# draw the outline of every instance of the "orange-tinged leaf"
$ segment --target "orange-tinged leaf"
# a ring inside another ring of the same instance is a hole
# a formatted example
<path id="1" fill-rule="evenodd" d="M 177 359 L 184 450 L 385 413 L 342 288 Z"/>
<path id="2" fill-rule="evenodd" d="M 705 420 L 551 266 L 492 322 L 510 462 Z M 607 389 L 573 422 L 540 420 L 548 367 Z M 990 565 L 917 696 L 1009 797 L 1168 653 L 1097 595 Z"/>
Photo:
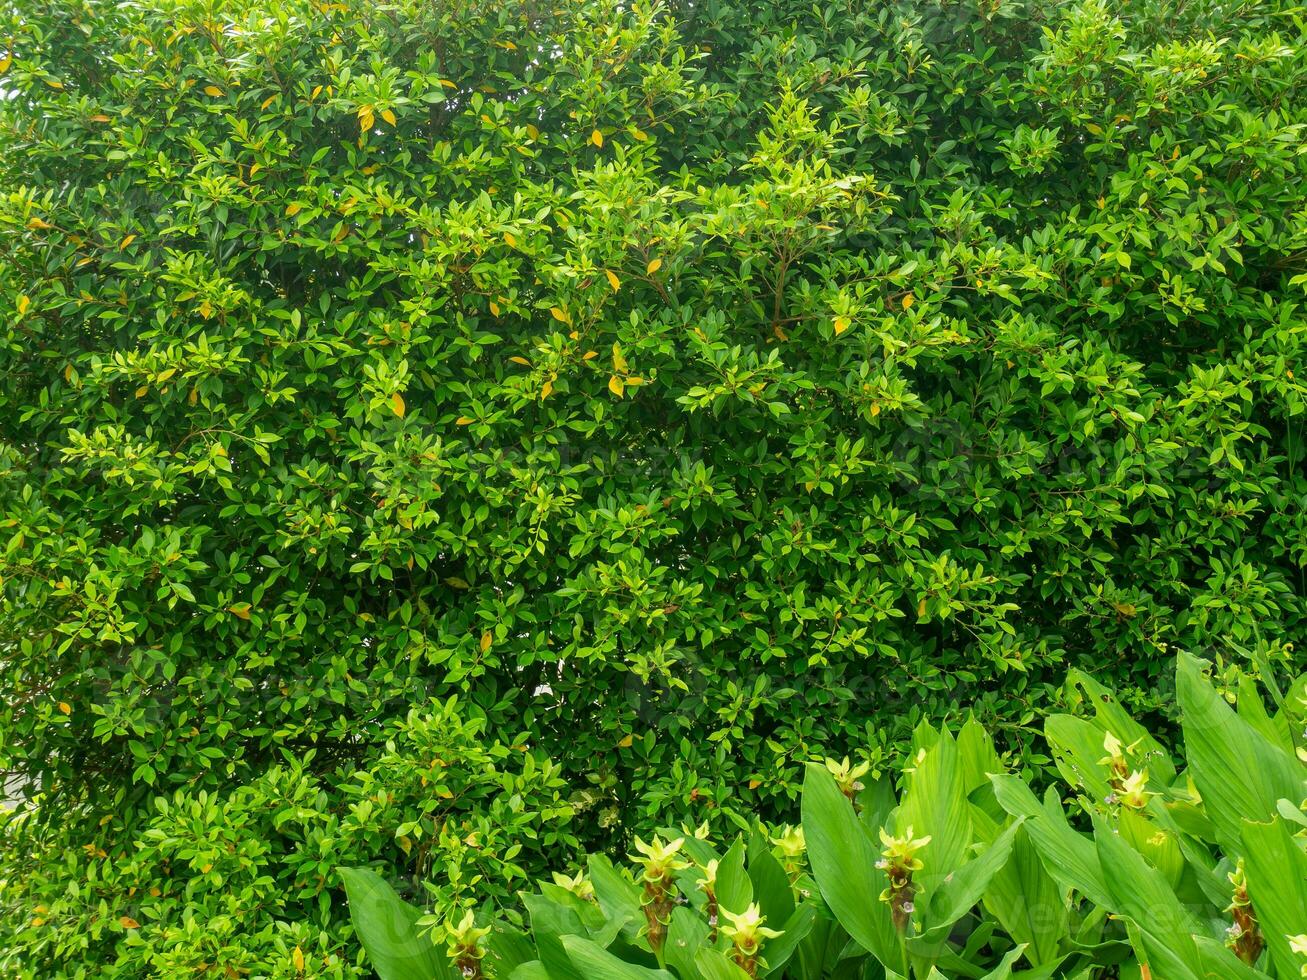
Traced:
<path id="1" fill-rule="evenodd" d="M 530 366 L 530 362 L 525 358 L 519 355 L 508 357 L 509 362 L 520 364 L 526 366 Z"/>
<path id="2" fill-rule="evenodd" d="M 503 237 L 506 244 L 513 248 L 517 248 L 517 241 L 515 237 L 512 233 L 505 233 Z"/>
<path id="3" fill-rule="evenodd" d="M 46 79 L 45 81 L 48 86 L 56 90 L 61 90 L 64 88 L 64 84 L 60 81 L 51 79 Z"/>
<path id="4" fill-rule="evenodd" d="M 617 275 L 611 270 L 605 270 L 605 275 L 613 291 L 616 292 L 620 289 L 621 283 Z"/>
<path id="5" fill-rule="evenodd" d="M 541 389 L 540 396 L 542 400 L 548 397 L 552 393 L 554 389 L 552 380 L 545 382 Z"/>
<path id="6" fill-rule="evenodd" d="M 192 387 L 187 399 L 189 405 L 195 405 L 198 400 L 198 388 Z"/>
<path id="7" fill-rule="evenodd" d="M 6 74 L 12 63 L 12 55 L 7 55 L 2 59 L 0 59 L 0 75 Z"/>
<path id="8" fill-rule="evenodd" d="M 120 243 L 119 248 L 120 250 L 125 249 L 138 237 L 134 234 L 131 234 L 124 237 Z"/>
<path id="9" fill-rule="evenodd" d="M 59 711 L 65 715 L 70 715 L 72 710 L 71 706 L 66 702 L 60 701 L 57 706 Z"/>
<path id="10" fill-rule="evenodd" d="M 109 123 L 113 120 L 107 115 L 103 114 L 97 114 L 89 117 L 89 122 L 100 123 Z"/>
<path id="11" fill-rule="evenodd" d="M 501 315 L 501 311 L 498 303 L 492 300 L 489 303 L 490 312 L 497 317 Z"/>
<path id="12" fill-rule="evenodd" d="M 44 230 L 53 228 L 53 225 L 37 217 L 33 217 L 27 221 L 27 228 L 35 230 Z"/>
<path id="13" fill-rule="evenodd" d="M 608 383 L 608 388 L 617 398 L 622 398 L 624 394 L 625 386 L 621 378 L 613 374 Z"/>
<path id="14" fill-rule="evenodd" d="M 582 361 L 588 361 L 598 356 L 598 352 L 593 350 L 585 352 L 582 357 Z"/>
<path id="15" fill-rule="evenodd" d="M 905 310 L 909 310 L 915 301 L 915 296 L 910 292 L 904 296 L 902 302 L 902 308 Z"/>
<path id="16" fill-rule="evenodd" d="M 922 618 L 925 616 L 927 607 L 927 600 L 923 597 L 919 602 L 917 609 L 917 614 L 918 618 Z"/>
<path id="17" fill-rule="evenodd" d="M 402 396 L 398 391 L 391 396 L 391 408 L 395 415 L 401 418 L 405 417 L 406 406 Z"/>
<path id="18" fill-rule="evenodd" d="M 224 91 L 215 85 L 209 84 L 211 85 L 206 86 L 203 91 L 208 95 L 216 98 L 224 96 Z"/>
<path id="19" fill-rule="evenodd" d="M 479 646 L 482 653 L 486 652 L 492 644 L 493 640 L 493 634 L 487 630 L 482 633 Z"/>
<path id="20" fill-rule="evenodd" d="M 381 112 L 382 119 L 392 126 L 397 126 L 397 118 L 394 112 L 390 109 L 386 109 Z"/>
<path id="21" fill-rule="evenodd" d="M 301 947 L 297 945 L 292 953 L 292 965 L 296 971 L 302 973 L 305 968 L 305 958 Z"/>
<path id="22" fill-rule="evenodd" d="M 140 928 L 140 924 L 134 919 L 125 915 L 118 918 L 118 920 L 120 925 L 126 929 L 136 929 Z"/>
<path id="23" fill-rule="evenodd" d="M 461 416 L 456 419 L 456 425 L 463 426 L 470 425 L 476 420 L 466 416 Z"/>
<path id="24" fill-rule="evenodd" d="M 450 80 L 446 79 L 441 79 L 440 84 L 444 87 L 451 89 L 456 89 L 457 87 L 456 83 Z"/>
<path id="25" fill-rule="evenodd" d="M 559 307 L 556 306 L 551 308 L 550 312 L 554 319 L 565 324 L 570 324 L 571 320 L 566 311 Z"/>
<path id="26" fill-rule="evenodd" d="M 293 216 L 298 213 L 302 209 L 302 205 L 297 202 L 293 202 L 288 204 L 285 210 L 285 216 Z"/>
<path id="27" fill-rule="evenodd" d="M 649 261 L 646 268 L 647 274 L 652 275 L 660 269 L 662 265 L 662 261 L 660 258 L 656 258 Z"/>
<path id="28" fill-rule="evenodd" d="M 603 147 L 604 138 L 601 132 L 596 128 L 591 132 L 590 140 L 595 147 Z"/>
<path id="29" fill-rule="evenodd" d="M 847 330 L 851 324 L 850 318 L 843 316 L 837 316 L 834 321 L 834 331 L 836 336 L 838 336 Z"/>
<path id="30" fill-rule="evenodd" d="M 749 790 L 757 789 L 761 784 L 761 780 L 755 778 L 749 780 L 748 785 Z"/>
<path id="31" fill-rule="evenodd" d="M 31 304 L 31 300 L 29 296 L 25 295 L 21 295 L 17 298 L 16 305 L 17 311 L 21 317 L 21 315 L 25 315 Z"/>
<path id="32" fill-rule="evenodd" d="M 228 607 L 227 611 L 239 618 L 248 621 L 251 617 L 251 606 L 247 603 L 241 603 Z"/>
<path id="33" fill-rule="evenodd" d="M 260 107 L 261 111 L 266 109 L 278 98 L 278 94 L 274 93 L 262 102 Z"/>

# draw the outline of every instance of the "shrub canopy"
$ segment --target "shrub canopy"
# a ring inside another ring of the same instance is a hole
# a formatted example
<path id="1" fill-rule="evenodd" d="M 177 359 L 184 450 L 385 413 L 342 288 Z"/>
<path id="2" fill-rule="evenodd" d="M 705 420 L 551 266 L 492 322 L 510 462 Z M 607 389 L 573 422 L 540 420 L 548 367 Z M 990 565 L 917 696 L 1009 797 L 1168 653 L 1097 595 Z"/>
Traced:
<path id="1" fill-rule="evenodd" d="M 1139 713 L 1168 712 L 1167 647 L 1264 660 L 1288 656 L 1307 614 L 1302 290 L 1307 239 L 1303 24 L 1291 3 L 1077 2 L 615 2 L 33 1 L 7 7 L 0 36 L 0 762 L 25 813 L 5 829 L 2 963 L 30 976 L 180 976 L 204 968 L 293 977 L 295 948 L 324 976 L 356 970 L 333 868 L 379 861 L 457 892 L 485 873 L 502 895 L 561 846 L 597 845 L 677 816 L 724 823 L 735 810 L 792 807 L 807 760 L 854 751 L 875 765 L 899 751 L 917 719 L 974 711 L 1010 749 L 1042 762 L 1028 728 L 1070 663 L 1110 678 Z"/>

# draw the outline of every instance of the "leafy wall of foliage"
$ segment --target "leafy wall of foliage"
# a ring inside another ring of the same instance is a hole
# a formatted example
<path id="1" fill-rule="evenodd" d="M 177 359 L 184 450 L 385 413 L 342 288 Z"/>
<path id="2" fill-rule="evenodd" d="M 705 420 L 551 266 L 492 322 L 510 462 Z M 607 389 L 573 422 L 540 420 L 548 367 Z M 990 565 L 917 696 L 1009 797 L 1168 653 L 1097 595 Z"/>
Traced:
<path id="1" fill-rule="evenodd" d="M 499 890 L 574 840 L 594 847 L 676 816 L 725 823 L 736 809 L 790 809 L 808 759 L 858 750 L 874 765 L 895 755 L 918 720 L 972 709 L 1008 745 L 1041 762 L 1031 726 L 1069 664 L 1109 677 L 1139 713 L 1167 713 L 1166 647 L 1286 659 L 1307 613 L 1303 456 L 1304 50 L 1301 13 L 1289 2 L 887 3 L 347 2 L 34 0 L 6 8 L 0 40 L 0 766 L 40 810 L 5 823 L 2 955 L 36 976 L 177 975 L 222 963 L 258 976 L 296 975 L 287 952 L 299 946 L 326 976 L 355 970 L 329 868 L 380 860 L 419 878 L 442 868 L 462 884 L 493 868 Z"/>

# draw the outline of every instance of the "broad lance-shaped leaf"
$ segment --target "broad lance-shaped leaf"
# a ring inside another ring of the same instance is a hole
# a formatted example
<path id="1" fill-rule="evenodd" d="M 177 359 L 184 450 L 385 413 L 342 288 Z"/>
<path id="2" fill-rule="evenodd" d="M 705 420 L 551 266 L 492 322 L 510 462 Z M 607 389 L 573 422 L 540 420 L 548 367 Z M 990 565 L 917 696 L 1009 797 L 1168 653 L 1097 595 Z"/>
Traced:
<path id="1" fill-rule="evenodd" d="M 999 803 L 1010 815 L 1027 818 L 1025 829 L 1035 845 L 1049 874 L 1065 887 L 1074 889 L 1097 905 L 1110 908 L 1112 901 L 1094 842 L 1071 828 L 1067 822 L 1055 789 L 1050 787 L 1042 805 L 1022 779 L 1014 775 L 998 774 L 991 778 Z"/>
<path id="2" fill-rule="evenodd" d="M 1267 822 L 1276 814 L 1279 799 L 1301 800 L 1306 792 L 1303 766 L 1287 752 L 1272 743 L 1246 721 L 1238 716 L 1202 675 L 1198 660 L 1181 652 L 1177 666 L 1177 693 L 1182 712 L 1182 729 L 1191 774 L 1224 848 L 1235 855 L 1243 848 L 1243 821 Z"/>
<path id="3" fill-rule="evenodd" d="M 1244 822 L 1242 829 L 1245 867 L 1249 896 L 1277 971 L 1282 976 L 1293 977 L 1305 960 L 1291 950 L 1288 937 L 1307 933 L 1307 854 L 1285 820 L 1278 817 L 1268 823 Z"/>
<path id="4" fill-rule="evenodd" d="M 930 841 L 916 856 L 926 865 L 919 878 L 928 891 L 933 889 L 936 880 L 950 873 L 960 865 L 972 840 L 971 818 L 957 744 L 949 732 L 943 731 L 937 740 L 916 763 L 910 775 L 901 805 L 895 818 L 895 833 L 902 834 L 911 826 L 915 837 L 930 836 Z"/>
<path id="5" fill-rule="evenodd" d="M 1109 901 L 1105 907 L 1114 914 L 1130 922 L 1141 937 L 1140 958 L 1151 966 L 1154 976 L 1168 980 L 1202 980 L 1203 976 L 1200 956 L 1193 937 L 1203 929 L 1201 923 L 1179 900 L 1162 874 L 1154 869 L 1109 826 L 1095 818 L 1095 840 L 1104 879 L 1109 891 Z"/>
<path id="6" fill-rule="evenodd" d="M 716 949 L 706 947 L 699 950 L 695 958 L 695 965 L 698 975 L 704 980 L 749 980 L 748 974 L 733 962 L 722 952 Z"/>
<path id="7" fill-rule="evenodd" d="M 339 868 L 339 873 L 345 885 L 351 920 L 373 968 L 381 980 L 453 980 L 457 975 L 444 954 L 429 937 L 420 935 L 416 924 L 422 912 L 401 899 L 384 879 L 368 869 Z"/>
<path id="8" fill-rule="evenodd" d="M 624 961 L 590 940 L 577 935 L 563 935 L 560 944 L 574 967 L 585 980 L 677 980 L 672 974 L 660 969 L 653 969 Z M 551 977 L 554 971 L 550 968 Z"/>
<path id="9" fill-rule="evenodd" d="M 819 890 L 841 925 L 851 937 L 889 969 L 904 972 L 906 968 L 897 932 L 893 924 L 888 905 L 878 899 L 888 883 L 885 873 L 874 866 L 879 856 L 848 801 L 840 791 L 830 773 L 821 765 L 809 763 L 806 768 L 801 808 L 809 861 Z"/>
<path id="10" fill-rule="evenodd" d="M 1030 838 L 1028 830 L 1023 826 L 1013 839 L 1012 855 L 1007 863 L 992 879 L 982 898 L 983 903 L 1014 940 L 1024 945 L 1030 962 L 1036 967 L 1059 959 L 1061 941 L 1069 932 L 1069 912 L 1065 892 L 1045 869 L 1037 847 Z"/>
<path id="11" fill-rule="evenodd" d="M 928 902 L 921 920 L 921 934 L 913 944 L 919 947 L 946 940 L 952 925 L 976 905 L 993 877 L 1007 862 L 1011 854 L 1013 840 L 1025 819 L 1019 817 L 978 856 L 968 861 L 941 881 L 934 894 L 927 896 Z"/>
<path id="12" fill-rule="evenodd" d="M 780 928 L 782 935 L 767 941 L 763 946 L 762 953 L 767 969 L 766 976 L 779 975 L 796 952 L 799 946 L 812 930 L 817 918 L 817 908 L 813 900 L 807 900 L 799 906 Z"/>
<path id="13" fill-rule="evenodd" d="M 682 977 L 692 977 L 696 974 L 695 958 L 699 950 L 705 947 L 710 933 L 710 927 L 698 911 L 680 905 L 672 911 L 665 944 L 663 948 L 664 961 Z"/>

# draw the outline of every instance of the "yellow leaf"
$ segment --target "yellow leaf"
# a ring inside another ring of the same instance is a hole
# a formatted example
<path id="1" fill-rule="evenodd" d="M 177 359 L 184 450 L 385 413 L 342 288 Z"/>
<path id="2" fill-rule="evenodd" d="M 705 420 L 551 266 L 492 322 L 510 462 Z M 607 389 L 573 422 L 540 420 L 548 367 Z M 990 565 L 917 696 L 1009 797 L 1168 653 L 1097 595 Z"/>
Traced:
<path id="1" fill-rule="evenodd" d="M 111 118 L 107 115 L 101 114 L 97 114 L 90 117 L 88 121 L 96 123 L 111 123 Z"/>
<path id="2" fill-rule="evenodd" d="M 61 90 L 65 87 L 61 81 L 49 79 L 44 80 L 48 86 L 56 90 Z"/>
<path id="3" fill-rule="evenodd" d="M 851 324 L 850 318 L 843 316 L 837 316 L 834 321 L 834 331 L 836 336 L 838 336 L 847 330 Z"/>
<path id="4" fill-rule="evenodd" d="M 358 111 L 358 116 L 361 132 L 365 133 L 375 127 L 375 119 L 372 110 L 365 106 Z"/>
<path id="5" fill-rule="evenodd" d="M 391 406 L 392 410 L 396 416 L 403 418 L 405 414 L 406 410 L 404 399 L 400 393 L 396 391 L 391 398 Z"/>
<path id="6" fill-rule="evenodd" d="M 612 375 L 608 383 L 608 388 L 617 398 L 623 398 L 625 386 L 622 379 L 615 375 Z"/>
<path id="7" fill-rule="evenodd" d="M 250 168 L 249 173 L 249 177 L 252 178 L 255 176 L 258 171 L 262 169 L 262 163 L 254 163 Z"/>
<path id="8" fill-rule="evenodd" d="M 506 244 L 513 248 L 517 248 L 517 242 L 515 236 L 510 233 L 505 233 L 503 237 Z"/>
<path id="9" fill-rule="evenodd" d="M 444 87 L 451 89 L 456 89 L 457 87 L 456 83 L 450 80 L 446 79 L 441 79 L 440 84 Z"/>
<path id="10" fill-rule="evenodd" d="M 553 392 L 553 385 L 552 380 L 545 382 L 541 389 L 540 395 L 542 400 L 548 397 Z"/>
<path id="11" fill-rule="evenodd" d="M 492 300 L 489 303 L 490 312 L 496 317 L 500 316 L 501 311 L 498 303 Z"/>
<path id="12" fill-rule="evenodd" d="M 193 387 L 190 392 L 187 399 L 189 405 L 196 405 L 198 398 L 198 388 Z"/>
<path id="13" fill-rule="evenodd" d="M 456 425 L 463 426 L 470 425 L 476 420 L 466 416 L 461 416 L 456 419 Z"/>
<path id="14" fill-rule="evenodd" d="M 648 137 L 647 133 L 637 127 L 632 127 L 631 133 L 634 139 L 641 142 L 646 141 Z"/>
<path id="15" fill-rule="evenodd" d="M 70 715 L 72 710 L 70 704 L 60 701 L 57 706 L 60 712 L 66 715 Z"/>
<path id="16" fill-rule="evenodd" d="M 248 621 L 251 617 L 251 606 L 247 603 L 242 603 L 228 607 L 227 611 L 241 619 Z"/>
<path id="17" fill-rule="evenodd" d="M 879 402 L 874 402 L 870 409 L 870 415 L 874 418 L 878 416 L 881 412 L 881 406 Z"/>
<path id="18" fill-rule="evenodd" d="M 570 317 L 562 308 L 556 306 L 551 308 L 550 312 L 554 319 L 560 322 L 567 324 L 571 322 Z"/>
<path id="19" fill-rule="evenodd" d="M 267 109 L 279 96 L 275 93 L 270 96 L 261 103 L 260 109 L 263 110 Z"/>
<path id="20" fill-rule="evenodd" d="M 132 918 L 124 915 L 120 917 L 118 921 L 123 928 L 128 929 L 136 929 L 140 928 L 140 924 Z"/>
<path id="21" fill-rule="evenodd" d="M 139 399 L 145 396 L 148 392 L 148 386 L 142 386 L 135 390 L 135 398 Z"/>
<path id="22" fill-rule="evenodd" d="M 645 383 L 643 378 L 636 376 L 629 376 L 624 379 L 625 386 L 630 387 L 635 387 Z"/>
<path id="23" fill-rule="evenodd" d="M 2 59 L 0 59 L 0 75 L 6 74 L 12 63 L 12 55 L 7 55 Z"/>
<path id="24" fill-rule="evenodd" d="M 612 359 L 614 371 L 625 374 L 628 370 L 628 363 L 622 354 L 618 345 L 614 343 L 612 353 Z"/>
<path id="25" fill-rule="evenodd" d="M 530 366 L 530 362 L 525 358 L 521 356 L 511 356 L 508 360 L 513 363 L 520 364 L 526 366 Z"/>
<path id="26" fill-rule="evenodd" d="M 124 237 L 120 243 L 119 248 L 120 250 L 125 249 L 138 237 L 134 234 L 132 234 Z"/>
<path id="27" fill-rule="evenodd" d="M 38 217 L 32 217 L 27 223 L 27 228 L 35 230 L 43 230 L 52 228 L 54 226 Z"/>
<path id="28" fill-rule="evenodd" d="M 293 216 L 298 213 L 302 209 L 302 205 L 297 202 L 293 202 L 286 206 L 285 213 L 286 216 Z"/>
<path id="29" fill-rule="evenodd" d="M 748 787 L 750 790 L 757 789 L 761 784 L 761 780 L 755 779 L 749 780 Z"/>
<path id="30" fill-rule="evenodd" d="M 31 300 L 29 296 L 25 295 L 20 295 L 17 299 L 16 305 L 19 315 L 25 315 L 31 304 Z"/>
<path id="31" fill-rule="evenodd" d="M 390 109 L 386 109 L 381 112 L 382 119 L 392 126 L 397 126 L 397 119 L 395 113 Z"/>
<path id="32" fill-rule="evenodd" d="M 1102 127 L 1092 122 L 1086 124 L 1085 127 L 1087 131 L 1094 135 L 1102 135 L 1103 131 Z"/>
<path id="33" fill-rule="evenodd" d="M 909 310 L 915 301 L 915 296 L 910 292 L 902 298 L 902 308 L 905 310 Z"/>
<path id="34" fill-rule="evenodd" d="M 618 747 L 623 748 L 629 748 L 633 743 L 633 734 L 626 734 L 618 743 Z"/>
<path id="35" fill-rule="evenodd" d="M 203 91 L 208 95 L 216 98 L 221 97 L 225 94 L 220 88 L 211 84 L 206 86 Z"/>
<path id="36" fill-rule="evenodd" d="M 660 269 L 662 265 L 662 261 L 660 258 L 656 258 L 649 261 L 646 270 L 648 275 L 652 275 Z"/>
<path id="37" fill-rule="evenodd" d="M 620 289 L 621 284 L 619 279 L 613 271 L 609 270 L 605 270 L 605 274 L 610 285 L 613 291 L 616 292 Z"/>
<path id="38" fill-rule="evenodd" d="M 591 350 L 584 353 L 582 357 L 582 361 L 588 361 L 598 356 L 598 351 Z"/>
<path id="39" fill-rule="evenodd" d="M 73 373 L 73 365 L 70 363 L 65 366 L 64 375 L 65 381 L 71 382 L 72 377 Z"/>
<path id="40" fill-rule="evenodd" d="M 927 601 L 924 597 L 919 602 L 917 609 L 917 614 L 918 618 L 922 618 L 926 615 Z"/>
<path id="41" fill-rule="evenodd" d="M 590 141 L 597 147 L 602 147 L 604 140 L 602 133 L 596 128 L 591 132 Z"/>
<path id="42" fill-rule="evenodd" d="M 301 947 L 297 945 L 292 953 L 292 964 L 297 972 L 303 973 L 305 966 L 305 958 Z"/>
<path id="43" fill-rule="evenodd" d="M 528 135 L 533 141 L 539 139 L 540 135 L 539 129 L 533 124 L 527 124 L 526 128 Z"/>
<path id="44" fill-rule="evenodd" d="M 482 633 L 480 640 L 480 651 L 483 653 L 489 649 L 493 641 L 493 634 L 487 630 Z"/>

